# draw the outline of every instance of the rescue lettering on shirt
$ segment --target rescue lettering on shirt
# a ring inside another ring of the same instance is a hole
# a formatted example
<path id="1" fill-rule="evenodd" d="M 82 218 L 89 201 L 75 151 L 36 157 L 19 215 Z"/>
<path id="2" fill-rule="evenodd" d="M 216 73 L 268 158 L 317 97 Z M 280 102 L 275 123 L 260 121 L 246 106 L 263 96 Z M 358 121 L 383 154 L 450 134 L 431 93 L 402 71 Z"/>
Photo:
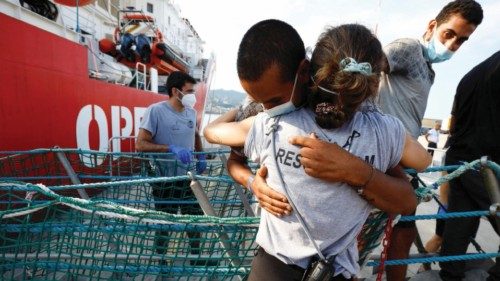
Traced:
<path id="1" fill-rule="evenodd" d="M 277 152 L 276 157 L 277 162 L 283 165 L 290 166 L 290 167 L 299 168 L 302 166 L 300 162 L 300 154 L 299 154 L 295 152 L 279 148 Z"/>
<path id="2" fill-rule="evenodd" d="M 275 156 L 278 163 L 291 167 L 298 168 L 303 167 L 300 161 L 301 155 L 297 152 L 291 151 L 283 148 L 279 148 Z M 349 152 L 350 152 L 352 146 L 355 140 L 361 136 L 361 135 L 358 131 L 354 130 L 348 138 L 342 148 Z M 371 155 L 364 155 L 364 160 L 362 156 L 359 157 L 371 165 L 373 165 L 375 161 L 375 155 L 373 154 Z"/>

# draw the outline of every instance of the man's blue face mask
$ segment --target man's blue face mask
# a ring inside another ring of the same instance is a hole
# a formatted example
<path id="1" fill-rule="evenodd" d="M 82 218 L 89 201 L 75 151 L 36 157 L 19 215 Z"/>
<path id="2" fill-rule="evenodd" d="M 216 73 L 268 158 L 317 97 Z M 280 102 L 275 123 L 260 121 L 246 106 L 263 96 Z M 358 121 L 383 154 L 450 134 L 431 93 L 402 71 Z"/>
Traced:
<path id="1" fill-rule="evenodd" d="M 297 109 L 295 105 L 294 105 L 292 101 L 294 96 L 296 85 L 298 78 L 298 72 L 295 76 L 294 83 L 290 99 L 288 102 L 279 105 L 269 109 L 265 109 L 264 112 L 265 112 L 271 117 L 275 117 L 277 116 L 286 114 L 291 112 Z"/>
<path id="2" fill-rule="evenodd" d="M 450 50 L 442 43 L 440 41 L 438 38 L 437 31 L 437 27 L 435 27 L 433 34 L 429 42 L 427 42 L 426 47 L 426 51 L 427 59 L 432 63 L 437 63 L 442 62 L 448 60 L 453 56 L 454 52 Z"/>

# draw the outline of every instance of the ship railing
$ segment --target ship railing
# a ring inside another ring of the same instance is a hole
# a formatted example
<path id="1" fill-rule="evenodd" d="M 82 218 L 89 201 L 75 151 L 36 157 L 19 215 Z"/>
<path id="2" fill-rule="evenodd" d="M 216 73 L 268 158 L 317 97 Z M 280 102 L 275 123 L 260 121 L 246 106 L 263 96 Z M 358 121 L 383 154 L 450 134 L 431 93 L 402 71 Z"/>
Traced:
<path id="1" fill-rule="evenodd" d="M 136 65 L 134 74 L 131 81 L 135 81 L 135 85 L 137 89 L 158 93 L 158 70 L 150 66 L 149 71 L 149 80 L 147 75 L 148 70 L 147 66 L 143 63 L 137 62 Z"/>
<path id="2" fill-rule="evenodd" d="M 137 138 L 137 136 L 113 136 L 115 137 L 111 137 L 108 141 L 108 147 L 107 152 L 112 152 L 110 153 L 117 152 L 121 152 L 122 150 L 122 141 L 127 140 L 128 140 L 128 149 L 125 150 L 131 152 L 135 151 L 135 145 L 134 145 Z"/>
<path id="3" fill-rule="evenodd" d="M 78 13 L 76 12 L 76 8 L 58 4 L 59 9 L 66 11 L 61 14 L 61 21 L 68 29 L 77 31 L 78 29 L 94 36 L 101 36 L 98 33 L 98 22 L 107 22 L 103 24 L 110 22 L 114 25 L 117 23 L 115 17 L 120 8 L 116 6 L 109 0 L 105 0 L 95 4 L 79 7 Z M 78 28 L 77 26 L 77 15 L 78 17 Z"/>
<path id="4" fill-rule="evenodd" d="M 113 136 L 115 137 L 111 137 L 108 141 L 108 147 L 107 152 L 108 152 L 112 153 L 112 157 L 111 155 L 113 161 L 109 161 L 109 168 L 110 176 L 112 176 L 113 168 L 113 163 L 119 158 L 119 154 L 113 154 L 116 152 L 121 152 L 122 148 L 121 149 L 121 145 L 124 140 L 128 140 L 128 151 L 132 152 L 135 151 L 135 141 L 137 140 L 137 136 Z"/>
<path id="5" fill-rule="evenodd" d="M 93 9 L 85 7 L 78 7 L 79 11 L 77 14 L 76 8 L 58 4 L 58 8 L 60 9 L 60 16 L 62 24 L 66 28 L 70 30 L 74 30 L 77 32 L 83 32 L 95 36 L 97 31 L 97 27 L 96 12 L 95 8 Z M 88 15 L 85 14 L 88 13 Z"/>
<path id="6" fill-rule="evenodd" d="M 135 77 L 136 84 L 136 88 L 139 89 L 146 90 L 148 89 L 147 76 L 147 68 L 145 64 L 138 62 L 137 61 L 135 68 L 136 71 L 135 72 L 132 81 Z"/>

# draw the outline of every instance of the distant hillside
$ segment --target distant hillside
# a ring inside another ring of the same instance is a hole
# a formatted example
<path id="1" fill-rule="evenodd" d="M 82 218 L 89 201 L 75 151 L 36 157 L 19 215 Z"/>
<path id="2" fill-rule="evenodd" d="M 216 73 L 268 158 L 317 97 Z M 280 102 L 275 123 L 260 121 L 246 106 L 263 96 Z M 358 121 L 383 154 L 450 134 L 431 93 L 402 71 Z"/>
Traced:
<path id="1" fill-rule="evenodd" d="M 209 96 L 209 100 L 207 104 L 207 110 L 219 111 L 221 109 L 228 109 L 233 108 L 237 106 L 242 102 L 246 95 L 247 94 L 237 91 L 220 89 L 210 90 Z"/>

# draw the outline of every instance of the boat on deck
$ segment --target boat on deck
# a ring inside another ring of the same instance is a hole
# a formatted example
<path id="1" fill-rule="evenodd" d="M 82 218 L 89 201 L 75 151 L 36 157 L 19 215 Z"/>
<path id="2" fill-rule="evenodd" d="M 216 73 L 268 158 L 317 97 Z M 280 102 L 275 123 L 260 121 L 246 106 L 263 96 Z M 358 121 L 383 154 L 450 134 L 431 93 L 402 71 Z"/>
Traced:
<path id="1" fill-rule="evenodd" d="M 113 40 L 106 38 L 99 40 L 99 49 L 104 53 L 112 56 L 119 62 L 133 68 L 139 62 L 145 64 L 148 69 L 153 68 L 157 69 L 159 75 L 167 75 L 173 71 L 188 71 L 189 67 L 188 63 L 182 54 L 175 51 L 164 42 L 163 34 L 152 16 L 147 15 L 139 10 L 128 9 L 126 10 L 120 10 L 118 14 L 119 23 L 114 32 Z"/>

